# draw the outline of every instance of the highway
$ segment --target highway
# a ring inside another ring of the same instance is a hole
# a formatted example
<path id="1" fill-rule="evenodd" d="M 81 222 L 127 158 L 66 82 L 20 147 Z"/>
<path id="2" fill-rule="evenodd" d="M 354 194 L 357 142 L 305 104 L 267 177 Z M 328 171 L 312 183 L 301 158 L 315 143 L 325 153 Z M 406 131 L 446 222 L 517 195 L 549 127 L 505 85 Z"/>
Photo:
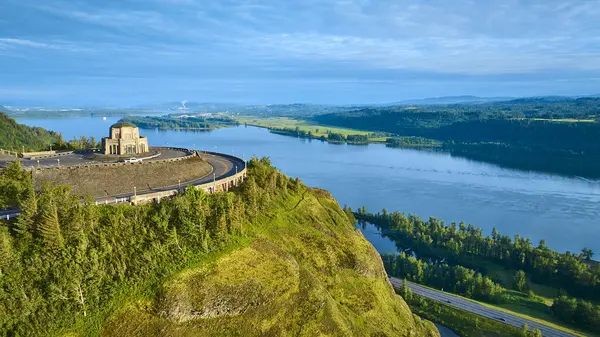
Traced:
<path id="1" fill-rule="evenodd" d="M 415 294 L 454 307 L 491 319 L 519 328 L 526 324 L 528 325 L 530 329 L 536 328 L 540 330 L 543 336 L 552 337 L 570 337 L 575 335 L 562 331 L 553 328 L 530 320 L 482 305 L 473 301 L 468 300 L 452 294 L 432 289 L 407 281 L 408 288 Z M 395 288 L 400 288 L 403 281 L 397 278 L 390 277 L 390 281 Z"/>

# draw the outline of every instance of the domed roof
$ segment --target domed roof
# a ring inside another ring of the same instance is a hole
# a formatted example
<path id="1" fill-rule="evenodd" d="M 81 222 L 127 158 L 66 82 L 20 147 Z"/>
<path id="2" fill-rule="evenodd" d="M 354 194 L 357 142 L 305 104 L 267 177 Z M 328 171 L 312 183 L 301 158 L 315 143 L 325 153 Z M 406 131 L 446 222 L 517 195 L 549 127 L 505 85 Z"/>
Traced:
<path id="1" fill-rule="evenodd" d="M 124 121 L 120 121 L 116 123 L 110 126 L 112 127 L 109 128 L 122 128 L 126 127 L 137 128 L 137 127 L 135 124 Z"/>

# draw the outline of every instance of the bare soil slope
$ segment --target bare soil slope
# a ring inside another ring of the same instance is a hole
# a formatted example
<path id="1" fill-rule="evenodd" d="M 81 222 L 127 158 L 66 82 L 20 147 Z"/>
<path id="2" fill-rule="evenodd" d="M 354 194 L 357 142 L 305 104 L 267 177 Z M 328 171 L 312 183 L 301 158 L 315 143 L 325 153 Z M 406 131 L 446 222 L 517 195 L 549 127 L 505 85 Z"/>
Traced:
<path id="1" fill-rule="evenodd" d="M 178 185 L 178 180 L 182 183 L 200 178 L 209 174 L 212 170 L 212 165 L 197 157 L 191 157 L 185 160 L 170 162 L 148 162 L 106 167 L 47 169 L 34 171 L 33 176 L 34 185 L 37 190 L 47 181 L 59 185 L 69 185 L 74 194 L 83 195 L 90 195 L 94 197 L 99 197 L 107 195 L 114 195 L 133 192 L 134 185 L 138 192 L 168 186 Z"/>

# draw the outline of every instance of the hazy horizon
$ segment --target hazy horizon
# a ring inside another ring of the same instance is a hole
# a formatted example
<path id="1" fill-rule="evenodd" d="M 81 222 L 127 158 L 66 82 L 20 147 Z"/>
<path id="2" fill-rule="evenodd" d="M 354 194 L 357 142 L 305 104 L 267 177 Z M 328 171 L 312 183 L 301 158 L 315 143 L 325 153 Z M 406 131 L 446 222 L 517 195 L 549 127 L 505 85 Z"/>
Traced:
<path id="1" fill-rule="evenodd" d="M 426 101 L 438 99 L 449 99 L 465 97 L 472 98 L 476 98 L 497 102 L 509 101 L 514 99 L 559 97 L 570 98 L 599 97 L 600 94 L 593 94 L 589 95 L 551 95 L 529 96 L 511 96 L 513 97 L 493 96 L 459 95 L 453 96 L 437 96 L 412 98 L 401 100 L 385 102 L 325 103 L 303 102 L 276 103 L 264 102 L 255 103 L 233 102 L 183 100 L 155 101 L 141 102 L 129 105 L 119 104 L 106 105 L 85 103 L 72 105 L 59 103 L 55 104 L 11 104 L 0 102 L 0 106 L 11 107 L 23 109 L 34 109 L 38 108 L 42 109 L 46 108 L 49 109 L 136 109 L 136 108 L 157 106 L 170 104 L 174 108 L 180 107 L 183 101 L 187 104 L 210 105 L 255 106 L 266 105 L 264 106 L 275 105 L 292 105 L 296 104 L 307 105 L 338 106 L 367 106 L 397 104 L 417 104 L 415 103 L 406 103 L 411 102 Z M 455 103 L 470 103 L 467 101 L 458 101 Z M 426 102 L 422 104 L 435 104 Z M 443 105 L 448 103 L 439 103 Z M 491 100 L 497 98 L 499 100 Z"/>
<path id="2" fill-rule="evenodd" d="M 463 0 L 450 3 L 439 0 L 425 2 L 378 0 L 311 0 L 290 3 L 259 0 L 232 0 L 209 3 L 193 0 L 171 0 L 127 1 L 4 0 L 0 17 L 0 73 L 4 74 L 0 88 L 0 104 L 54 106 L 132 106 L 149 102 L 189 101 L 249 104 L 285 104 L 301 102 L 320 104 L 374 104 L 432 97 L 472 95 L 484 97 L 501 96 L 520 97 L 561 95 L 565 96 L 598 94 L 600 81 L 600 1 L 498 1 L 478 2 Z"/>

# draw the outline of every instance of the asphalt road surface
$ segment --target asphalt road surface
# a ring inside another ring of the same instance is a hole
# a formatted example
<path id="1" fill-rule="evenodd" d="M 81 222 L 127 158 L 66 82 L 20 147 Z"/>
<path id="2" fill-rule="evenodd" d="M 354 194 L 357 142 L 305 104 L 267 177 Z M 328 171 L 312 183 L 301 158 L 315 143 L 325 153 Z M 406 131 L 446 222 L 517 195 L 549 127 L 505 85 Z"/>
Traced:
<path id="1" fill-rule="evenodd" d="M 200 157 L 210 164 L 213 169 L 208 175 L 186 182 L 181 182 L 181 185 L 166 186 L 149 190 L 138 190 L 136 194 L 141 195 L 145 193 L 173 190 L 180 187 L 184 188 L 189 185 L 199 185 L 207 183 L 234 175 L 243 169 L 245 164 L 244 161 L 237 158 L 230 158 L 222 156 L 209 154 L 200 154 Z M 117 202 L 117 199 L 133 196 L 133 192 L 125 193 L 126 194 L 113 195 L 106 197 L 95 198 L 98 203 L 112 203 Z"/>
<path id="2" fill-rule="evenodd" d="M 26 167 L 36 167 L 38 164 L 38 160 L 40 166 L 47 166 L 52 167 L 60 165 L 61 166 L 69 166 L 87 164 L 98 164 L 103 162 L 101 161 L 91 159 L 91 153 L 77 152 L 72 154 L 61 156 L 57 156 L 39 159 L 40 160 L 21 159 L 21 163 Z M 160 156 L 155 158 L 146 160 L 146 161 L 167 159 L 181 157 L 187 155 L 185 152 L 172 149 L 155 149 L 151 148 L 151 150 L 160 152 Z M 5 167 L 9 161 L 15 160 L 15 157 L 5 156 L 0 156 L 0 167 Z M 118 160 L 114 160 L 112 161 L 107 161 L 104 163 L 118 162 Z M 152 153 L 147 154 L 151 155 Z"/>
<path id="3" fill-rule="evenodd" d="M 543 336 L 552 337 L 567 337 L 576 336 L 565 332 L 561 331 L 548 326 L 491 308 L 463 298 L 444 292 L 429 288 L 407 281 L 407 285 L 413 293 L 442 303 L 446 305 L 454 307 L 485 317 L 519 328 L 526 324 L 528 325 L 530 329 L 536 328 L 540 330 Z M 390 280 L 395 289 L 401 287 L 403 281 L 399 279 L 391 277 Z"/>
<path id="4" fill-rule="evenodd" d="M 147 193 L 172 190 L 180 187 L 184 188 L 189 185 L 200 185 L 232 176 L 243 170 L 245 166 L 245 162 L 239 158 L 221 155 L 216 155 L 207 153 L 203 153 L 199 156 L 210 164 L 213 169 L 210 174 L 198 178 L 187 182 L 183 182 L 179 185 L 168 186 L 147 190 L 138 190 L 136 194 L 141 195 Z M 119 199 L 132 196 L 135 193 L 132 192 L 128 193 L 96 198 L 97 203 L 114 203 L 119 202 Z M 19 209 L 2 209 L 0 212 L 0 218 L 13 218 L 19 214 Z"/>

